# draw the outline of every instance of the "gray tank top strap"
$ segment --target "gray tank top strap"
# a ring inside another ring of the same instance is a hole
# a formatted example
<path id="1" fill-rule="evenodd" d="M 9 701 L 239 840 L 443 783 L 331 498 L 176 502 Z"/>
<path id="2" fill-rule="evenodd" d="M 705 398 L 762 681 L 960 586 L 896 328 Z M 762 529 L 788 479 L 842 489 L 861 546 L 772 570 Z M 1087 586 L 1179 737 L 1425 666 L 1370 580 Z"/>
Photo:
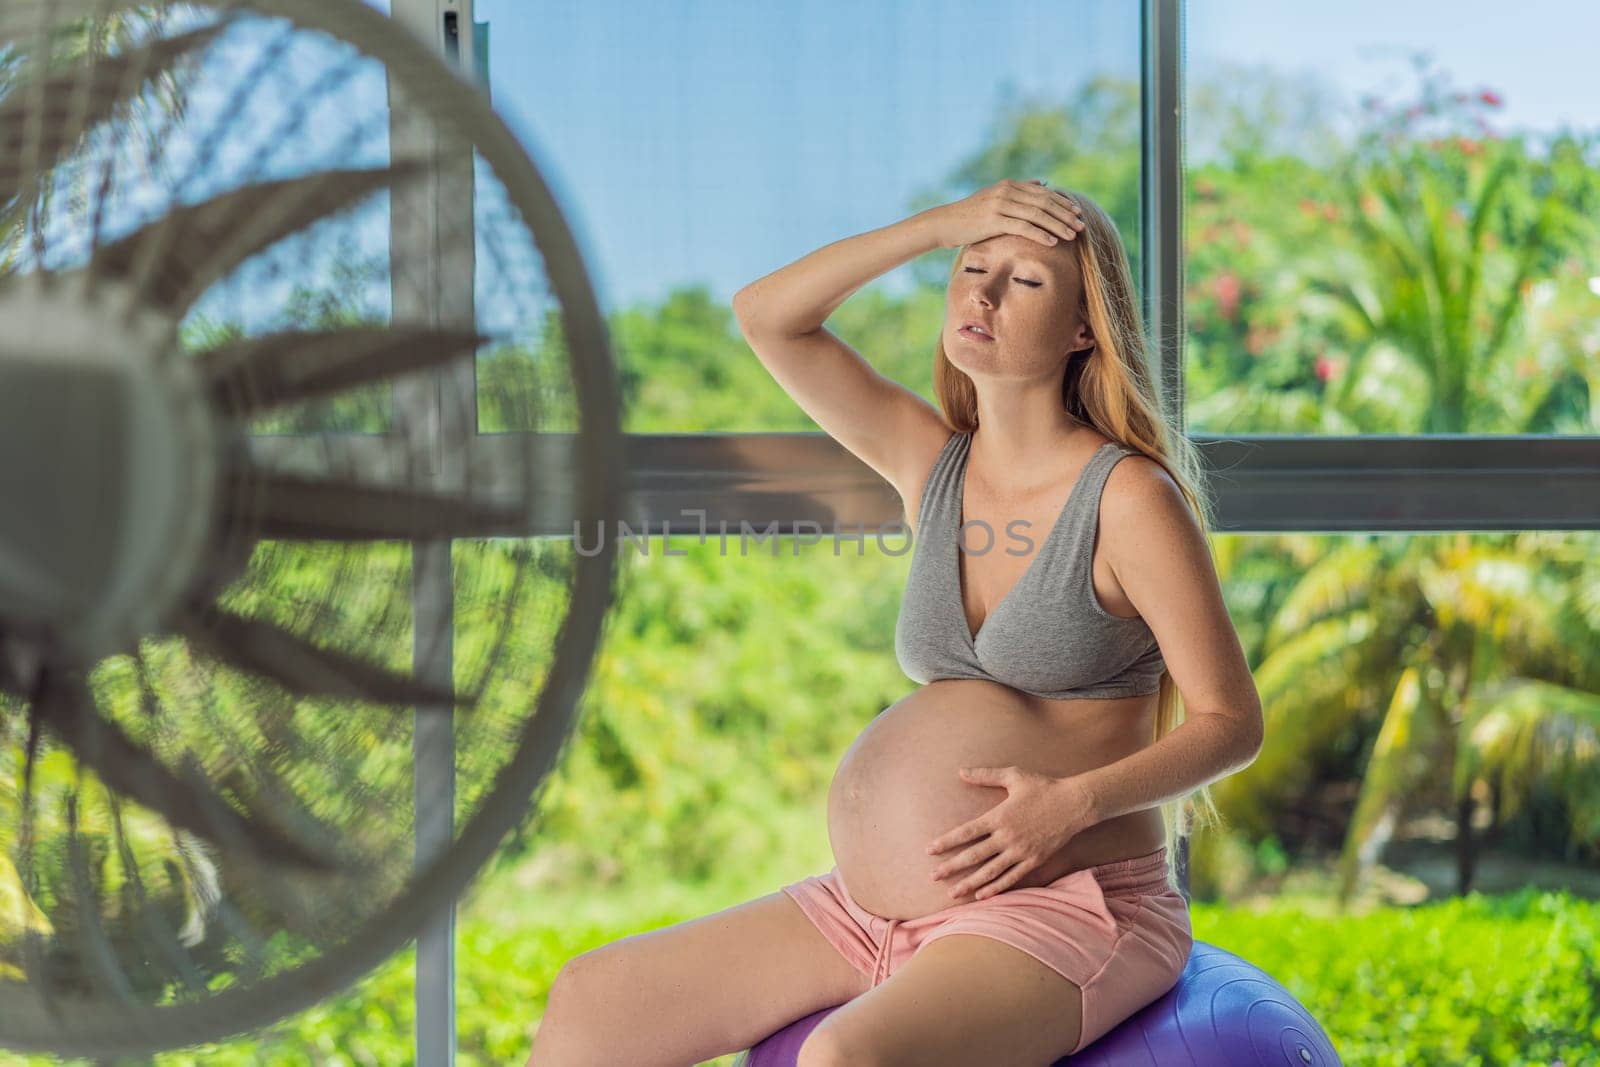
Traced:
<path id="1" fill-rule="evenodd" d="M 959 482 L 960 467 L 970 440 L 970 433 L 956 432 L 948 440 L 931 468 L 924 487 L 917 520 L 915 535 L 919 540 L 927 536 L 944 536 L 955 521 L 943 522 L 953 507 L 959 515 L 959 500 L 955 498 L 955 490 Z"/>
<path id="2" fill-rule="evenodd" d="M 1092 563 L 1095 531 L 1100 510 L 1099 505 L 1109 475 L 1116 462 L 1132 452 L 1112 441 L 1097 450 L 1087 462 L 1071 492 L 1061 518 L 1063 526 L 1060 535 L 1045 544 L 1057 554 L 1067 552 L 1071 568 L 1088 568 Z"/>

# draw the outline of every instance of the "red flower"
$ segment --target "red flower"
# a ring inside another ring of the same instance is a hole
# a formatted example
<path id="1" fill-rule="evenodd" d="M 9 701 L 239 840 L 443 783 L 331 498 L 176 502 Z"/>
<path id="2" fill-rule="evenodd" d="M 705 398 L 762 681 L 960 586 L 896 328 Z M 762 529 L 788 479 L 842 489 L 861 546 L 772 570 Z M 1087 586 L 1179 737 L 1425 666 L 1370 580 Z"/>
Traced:
<path id="1" fill-rule="evenodd" d="M 1485 104 L 1491 107 L 1498 107 L 1502 106 L 1502 98 L 1493 91 L 1485 89 L 1479 95 L 1479 99 Z"/>
<path id="2" fill-rule="evenodd" d="M 1339 368 L 1338 362 L 1322 355 L 1317 355 L 1314 365 L 1315 373 L 1319 380 L 1325 383 L 1337 376 Z"/>
<path id="3" fill-rule="evenodd" d="M 1229 272 L 1218 275 L 1214 283 L 1214 291 L 1219 304 L 1219 309 L 1224 317 L 1231 320 L 1236 317 L 1241 293 L 1241 286 L 1238 276 Z"/>

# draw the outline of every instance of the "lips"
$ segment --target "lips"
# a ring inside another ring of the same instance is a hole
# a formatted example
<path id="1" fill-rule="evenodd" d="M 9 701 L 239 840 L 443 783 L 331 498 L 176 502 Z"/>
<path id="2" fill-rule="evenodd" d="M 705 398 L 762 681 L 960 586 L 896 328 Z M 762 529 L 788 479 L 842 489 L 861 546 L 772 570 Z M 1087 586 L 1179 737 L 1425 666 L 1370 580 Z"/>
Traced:
<path id="1" fill-rule="evenodd" d="M 993 330 L 984 323 L 976 321 L 970 321 L 963 324 L 959 331 L 964 336 L 980 340 L 994 340 Z M 984 334 L 978 334 L 969 327 L 977 327 L 984 330 Z"/>

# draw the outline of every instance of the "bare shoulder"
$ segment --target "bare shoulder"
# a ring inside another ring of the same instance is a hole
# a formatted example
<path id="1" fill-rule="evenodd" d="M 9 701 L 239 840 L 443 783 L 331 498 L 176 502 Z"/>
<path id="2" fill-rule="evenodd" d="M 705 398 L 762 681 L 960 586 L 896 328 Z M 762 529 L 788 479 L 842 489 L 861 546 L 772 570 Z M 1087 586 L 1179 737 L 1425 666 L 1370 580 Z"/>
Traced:
<path id="1" fill-rule="evenodd" d="M 1135 452 L 1122 458 L 1113 466 L 1104 486 L 1100 510 L 1100 525 L 1113 569 L 1120 574 L 1135 561 L 1126 556 L 1136 546 L 1148 545 L 1151 532 L 1168 545 L 1178 541 L 1204 545 L 1204 534 L 1179 485 L 1161 463 L 1143 454 Z"/>
<path id="2" fill-rule="evenodd" d="M 1150 510 L 1169 511 L 1174 508 L 1187 514 L 1189 510 L 1187 501 L 1177 483 L 1160 462 L 1136 451 L 1123 457 L 1112 467 L 1105 484 L 1101 506 L 1111 520 L 1135 517 Z"/>
<path id="3" fill-rule="evenodd" d="M 1177 483 L 1160 463 L 1141 454 L 1119 460 L 1107 481 L 1102 526 L 1109 559 L 1123 595 L 1152 631 L 1172 678 L 1191 714 L 1225 717 L 1233 725 L 1241 751 L 1259 752 L 1263 730 L 1260 699 L 1229 612 L 1204 528 Z"/>

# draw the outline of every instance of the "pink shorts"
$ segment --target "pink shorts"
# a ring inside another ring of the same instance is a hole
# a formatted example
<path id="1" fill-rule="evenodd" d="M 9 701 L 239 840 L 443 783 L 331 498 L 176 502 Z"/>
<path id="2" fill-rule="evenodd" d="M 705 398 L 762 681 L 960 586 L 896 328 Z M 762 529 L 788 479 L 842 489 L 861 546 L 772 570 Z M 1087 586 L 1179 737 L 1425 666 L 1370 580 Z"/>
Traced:
<path id="1" fill-rule="evenodd" d="M 1172 988 L 1186 965 L 1193 942 L 1186 900 L 1167 878 L 1165 846 L 1152 853 L 1070 872 L 1046 886 L 1010 889 L 989 898 L 965 902 L 913 919 L 887 919 L 864 910 L 849 894 L 835 865 L 827 874 L 808 877 L 782 888 L 847 959 L 877 986 L 929 942 L 954 933 L 977 934 L 1011 945 L 1055 970 L 1082 990 L 1082 1034 L 1073 1054 L 1099 1038 L 1116 1025 Z"/>

